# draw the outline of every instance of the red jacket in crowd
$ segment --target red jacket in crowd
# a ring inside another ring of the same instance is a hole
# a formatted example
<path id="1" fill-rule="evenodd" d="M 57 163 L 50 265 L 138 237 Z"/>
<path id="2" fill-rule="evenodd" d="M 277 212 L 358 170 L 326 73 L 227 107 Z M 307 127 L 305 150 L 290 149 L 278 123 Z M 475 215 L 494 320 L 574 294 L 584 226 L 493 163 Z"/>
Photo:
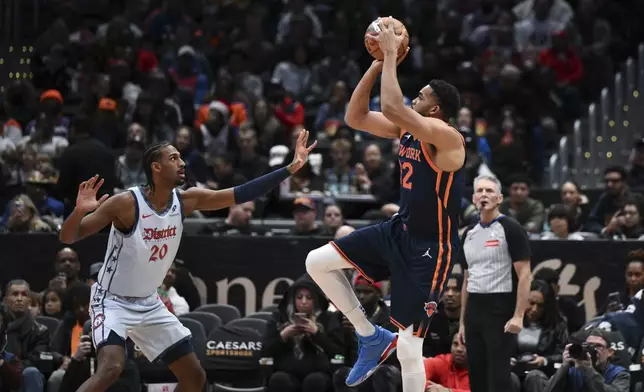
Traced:
<path id="1" fill-rule="evenodd" d="M 431 384 L 428 382 L 439 384 L 446 388 L 450 389 L 454 392 L 470 392 L 470 387 L 467 368 L 457 368 L 454 364 L 452 354 L 445 354 L 430 358 L 425 358 L 424 363 L 428 385 Z"/>
<path id="2" fill-rule="evenodd" d="M 575 84 L 580 81 L 583 75 L 582 63 L 576 52 L 573 49 L 569 48 L 562 54 L 558 54 L 551 48 L 541 52 L 539 60 L 543 66 L 550 68 L 554 71 L 557 83 L 566 82 L 569 84 Z"/>

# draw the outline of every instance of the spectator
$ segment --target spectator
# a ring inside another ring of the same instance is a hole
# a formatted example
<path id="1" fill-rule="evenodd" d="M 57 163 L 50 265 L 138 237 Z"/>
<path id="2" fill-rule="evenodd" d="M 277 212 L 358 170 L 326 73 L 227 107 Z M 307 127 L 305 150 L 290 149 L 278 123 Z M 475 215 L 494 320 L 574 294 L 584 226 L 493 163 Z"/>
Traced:
<path id="1" fill-rule="evenodd" d="M 570 232 L 572 227 L 573 229 L 575 222 L 570 210 L 564 204 L 557 204 L 552 207 L 548 213 L 547 221 L 550 229 L 550 231 L 545 232 L 541 235 L 541 239 L 575 240 L 585 240 L 579 233 Z"/>
<path id="2" fill-rule="evenodd" d="M 531 285 L 529 304 L 524 321 L 524 326 L 517 336 L 517 348 L 516 355 L 512 358 L 513 370 L 513 378 L 516 389 L 520 389 L 519 379 L 516 375 L 522 375 L 527 371 L 527 375 L 524 382 L 524 387 L 529 392 L 542 391 L 548 379 L 546 374 L 552 374 L 554 363 L 561 363 L 563 348 L 568 339 L 568 329 L 565 318 L 561 315 L 557 306 L 555 292 L 546 282 L 535 280 Z"/>
<path id="3" fill-rule="evenodd" d="M 40 217 L 35 205 L 27 195 L 23 194 L 13 198 L 6 223 L 0 227 L 0 232 L 17 233 L 27 233 L 48 232 L 52 232 L 53 228 Z"/>
<path id="4" fill-rule="evenodd" d="M 70 138 L 74 143 L 64 151 L 59 160 L 60 174 L 57 185 L 57 190 L 60 199 L 65 203 L 65 216 L 72 212 L 80 183 L 95 175 L 97 175 L 105 181 L 100 191 L 112 195 L 116 186 L 115 161 L 115 155 L 93 135 L 93 124 L 89 117 L 80 114 L 73 120 L 70 132 Z"/>
<path id="5" fill-rule="evenodd" d="M 59 391 L 71 391 L 78 390 L 85 380 L 86 381 L 95 370 L 92 366 L 96 366 L 97 362 L 95 359 L 96 353 L 90 334 L 91 330 L 89 324 L 83 329 L 81 337 L 79 336 L 79 343 L 76 350 L 72 356 L 67 369 L 61 382 Z M 115 383 L 106 390 L 106 392 L 131 392 L 136 391 L 140 388 L 141 382 L 138 369 L 131 359 L 126 359 L 123 370 Z"/>
<path id="6" fill-rule="evenodd" d="M 296 199 L 293 203 L 293 216 L 294 214 L 295 225 L 292 230 L 292 234 L 308 236 L 319 234 L 321 230 L 316 221 L 317 214 L 316 211 L 316 204 L 312 199 L 304 197 Z"/>
<path id="7" fill-rule="evenodd" d="M 616 212 L 622 208 L 625 201 L 630 199 L 634 199 L 640 204 L 641 195 L 631 192 L 628 186 L 628 181 L 627 174 L 624 168 L 620 166 L 612 166 L 604 169 L 604 177 L 605 189 L 598 200 L 593 207 L 588 218 L 588 226 L 586 230 L 591 232 L 600 233 L 604 227 L 608 225 L 613 218 Z"/>
<path id="8" fill-rule="evenodd" d="M 438 392 L 447 390 L 455 392 L 469 392 L 470 388 L 469 377 L 467 365 L 467 354 L 465 345 L 459 341 L 458 336 L 454 335 L 451 346 L 451 352 L 447 354 L 442 354 L 432 358 L 425 358 L 424 363 L 427 382 L 427 392 Z"/>
<path id="9" fill-rule="evenodd" d="M 57 276 L 63 275 L 66 279 L 66 284 L 70 285 L 75 282 L 80 281 L 79 272 L 80 274 L 80 263 L 78 255 L 74 250 L 68 247 L 59 250 L 56 256 L 54 267 Z"/>
<path id="10" fill-rule="evenodd" d="M 41 313 L 43 316 L 54 317 L 52 318 L 62 319 L 64 311 L 63 306 L 63 299 L 65 295 L 64 290 L 58 289 L 46 289 L 42 294 L 42 308 Z"/>
<path id="11" fill-rule="evenodd" d="M 239 156 L 235 166 L 237 171 L 247 179 L 254 179 L 268 172 L 269 167 L 268 160 L 266 157 L 259 155 L 259 143 L 256 131 L 248 125 L 244 125 L 240 130 L 238 134 Z"/>
<path id="12" fill-rule="evenodd" d="M 341 209 L 338 205 L 332 204 L 326 206 L 324 211 L 323 222 L 320 235 L 329 236 L 334 236 L 338 228 L 343 225 L 344 221 L 344 217 Z"/>
<path id="13" fill-rule="evenodd" d="M 346 112 L 346 107 L 348 103 L 349 93 L 346 83 L 340 80 L 335 82 L 333 89 L 328 99 L 328 102 L 323 103 L 318 110 L 318 112 L 314 124 L 314 130 L 320 132 L 326 129 L 330 122 L 343 122 Z"/>
<path id="14" fill-rule="evenodd" d="M 195 178 L 197 182 L 206 184 L 208 173 L 207 164 L 197 145 L 197 137 L 195 131 L 188 127 L 182 126 L 177 131 L 176 136 L 174 141 L 174 145 L 180 153 L 182 158 L 186 164 L 186 168 Z"/>
<path id="15" fill-rule="evenodd" d="M 394 332 L 398 329 L 391 323 L 389 307 L 383 300 L 383 282 L 371 283 L 358 274 L 352 280 L 356 294 L 370 321 L 374 324 Z M 400 369 L 395 359 L 391 358 L 383 364 L 369 380 L 357 388 L 357 392 L 393 392 L 399 390 L 401 383 Z M 353 364 L 357 358 L 356 346 L 357 347 L 355 328 L 342 314 L 338 312 L 341 317 L 345 334 L 344 340 L 347 350 L 345 357 L 345 364 Z M 335 392 L 343 392 L 355 390 L 346 386 L 345 380 L 351 368 L 345 366 L 337 370 L 332 377 L 335 387 Z"/>
<path id="16" fill-rule="evenodd" d="M 48 392 L 58 392 L 72 355 L 78 351 L 78 347 L 82 344 L 80 339 L 83 334 L 83 327 L 86 321 L 89 320 L 89 300 L 91 296 L 91 291 L 90 286 L 83 282 L 75 282 L 68 287 L 65 297 L 64 313 L 60 327 L 52 333 L 51 350 L 57 353 L 62 354 L 65 358 L 62 366 L 51 374 L 48 381 Z"/>
<path id="17" fill-rule="evenodd" d="M 616 212 L 604 229 L 600 232 L 601 237 L 612 239 L 638 239 L 644 235 L 644 229 L 641 222 L 640 205 L 639 200 L 633 199 L 625 201 L 622 208 Z"/>
<path id="18" fill-rule="evenodd" d="M 255 211 L 255 201 L 251 201 L 230 207 L 228 215 L 224 221 L 216 222 L 211 224 L 207 224 L 204 228 L 200 230 L 200 234 L 223 235 L 262 235 L 266 232 L 263 228 L 256 226 L 251 223 L 251 219 Z"/>
<path id="19" fill-rule="evenodd" d="M 226 153 L 213 158 L 213 166 L 212 173 L 208 182 L 207 185 L 210 189 L 219 190 L 228 188 L 243 184 L 248 180 L 245 177 L 234 169 L 234 156 L 230 153 Z"/>
<path id="20" fill-rule="evenodd" d="M 529 188 L 530 182 L 528 178 L 524 176 L 516 176 L 510 179 L 510 197 L 502 202 L 499 208 L 501 213 L 513 217 L 530 233 L 537 233 L 541 232 L 544 218 L 544 208 L 541 202 L 530 197 L 530 190 Z"/>
<path id="21" fill-rule="evenodd" d="M 634 146 L 629 159 L 628 180 L 630 187 L 640 188 L 644 186 L 644 138 L 637 140 Z"/>
<path id="22" fill-rule="evenodd" d="M 191 46 L 186 45 L 180 48 L 177 53 L 177 66 L 169 68 L 169 73 L 176 85 L 180 88 L 183 88 L 192 94 L 195 107 L 201 105 L 208 90 L 208 79 L 206 75 L 197 71 L 198 63 L 196 57 L 196 50 Z"/>
<path id="23" fill-rule="evenodd" d="M 137 186 L 142 185 L 146 183 L 146 179 L 141 160 L 145 149 L 145 145 L 143 139 L 138 135 L 127 138 L 125 146 L 124 154 L 118 157 L 116 167 L 116 176 L 119 183 L 119 188 L 126 189 Z"/>
<path id="24" fill-rule="evenodd" d="M 336 139 L 331 144 L 331 156 L 332 164 L 331 168 L 325 170 L 324 175 L 326 189 L 333 194 L 345 194 L 356 193 L 357 189 L 357 182 L 355 169 L 350 166 L 352 155 L 352 145 L 348 140 L 342 139 Z"/>
<path id="25" fill-rule="evenodd" d="M 28 309 L 30 298 L 29 294 L 30 290 L 29 284 L 23 280 L 13 280 L 7 284 L 6 293 L 4 301 L 8 311 L 8 319 L 4 322 L 8 322 L 6 350 L 22 361 L 24 381 L 23 392 L 44 392 L 44 376 L 38 367 L 41 362 L 41 354 L 49 351 L 49 345 L 50 333 L 45 326 L 36 322 Z M 62 357 L 58 354 L 52 353 L 55 357 L 54 363 L 62 363 Z"/>
<path id="26" fill-rule="evenodd" d="M 14 392 L 22 389 L 23 383 L 23 365 L 19 359 L 13 354 L 6 350 L 7 340 L 7 333 L 10 317 L 4 306 L 0 306 L 0 392 Z"/>
<path id="27" fill-rule="evenodd" d="M 45 296 L 34 291 L 30 291 L 30 295 L 31 301 L 29 306 L 29 310 L 32 316 L 36 317 L 41 315 L 41 309 L 43 308 L 42 303 L 42 298 Z"/>
<path id="28" fill-rule="evenodd" d="M 307 47 L 300 45 L 295 47 L 292 51 L 291 59 L 278 63 L 271 78 L 271 82 L 279 85 L 294 99 L 298 101 L 305 99 L 310 90 L 312 75 L 310 65 L 310 53 Z"/>
<path id="29" fill-rule="evenodd" d="M 551 268 L 544 267 L 537 270 L 534 274 L 533 279 L 543 281 L 550 285 L 557 299 L 557 305 L 563 315 L 566 319 L 569 333 L 576 332 L 583 327 L 585 320 L 585 316 L 575 302 L 571 298 L 559 295 L 560 290 L 559 281 L 559 274 Z"/>
<path id="30" fill-rule="evenodd" d="M 172 305 L 174 315 L 180 316 L 189 312 L 190 308 L 186 299 L 179 295 L 174 285 L 176 280 L 177 268 L 176 264 L 174 262 L 168 270 L 161 286 L 160 289 L 168 298 Z"/>
<path id="31" fill-rule="evenodd" d="M 356 164 L 355 169 L 356 179 L 360 192 L 372 194 L 379 202 L 385 201 L 394 184 L 392 184 L 392 169 L 390 163 L 383 159 L 380 147 L 376 143 L 367 145 L 364 149 L 362 163 Z"/>
<path id="32" fill-rule="evenodd" d="M 438 312 L 435 314 L 424 341 L 423 356 L 428 357 L 434 357 L 438 355 L 450 353 L 453 346 L 453 336 L 457 334 L 459 328 L 461 315 L 461 294 L 463 283 L 463 275 L 452 273 L 445 286 L 445 290 L 442 298 L 438 306 Z"/>
<path id="33" fill-rule="evenodd" d="M 175 259 L 175 282 L 173 286 L 175 287 L 178 294 L 188 302 L 191 311 L 197 308 L 205 302 L 202 303 L 201 295 L 197 287 L 196 282 L 198 278 L 193 277 L 185 265 L 184 261 L 180 259 Z"/>
<path id="34" fill-rule="evenodd" d="M 311 279 L 306 275 L 293 283 L 281 301 L 273 319 L 269 323 L 265 334 L 263 347 L 264 355 L 274 358 L 274 372 L 267 383 L 267 392 L 325 392 L 331 387 L 331 366 L 330 359 L 343 353 L 342 325 L 337 315 L 327 311 L 329 304 L 324 295 Z"/>
<path id="35" fill-rule="evenodd" d="M 571 343 L 566 346 L 563 353 L 563 364 L 549 380 L 544 390 L 546 392 L 567 391 L 571 390 L 576 391 L 603 391 L 626 392 L 630 391 L 630 375 L 628 370 L 610 363 L 610 359 L 614 355 L 614 351 L 611 347 L 611 343 L 602 330 L 593 330 L 584 343 L 594 348 L 595 355 L 586 354 L 584 358 L 571 358 L 570 353 Z"/>
<path id="36" fill-rule="evenodd" d="M 571 231 L 579 231 L 585 229 L 589 212 L 589 204 L 588 197 L 580 193 L 579 186 L 575 183 L 571 181 L 566 181 L 561 187 L 561 202 L 567 208 L 574 218 L 574 223 L 570 228 Z"/>

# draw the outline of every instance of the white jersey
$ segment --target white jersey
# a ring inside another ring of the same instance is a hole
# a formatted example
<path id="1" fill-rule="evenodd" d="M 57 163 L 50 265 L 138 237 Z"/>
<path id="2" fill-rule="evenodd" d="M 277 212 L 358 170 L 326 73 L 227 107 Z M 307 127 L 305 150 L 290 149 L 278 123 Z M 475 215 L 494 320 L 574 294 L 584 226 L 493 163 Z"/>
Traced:
<path id="1" fill-rule="evenodd" d="M 140 187 L 133 187 L 129 189 L 135 199 L 135 221 L 130 233 L 124 233 L 112 225 L 109 237 L 104 263 L 98 275 L 98 284 L 108 292 L 121 296 L 130 297 L 147 297 L 156 292 L 175 258 L 179 247 L 183 230 L 183 206 L 177 189 L 173 190 L 171 199 L 166 210 L 162 213 L 156 212 L 149 204 Z"/>

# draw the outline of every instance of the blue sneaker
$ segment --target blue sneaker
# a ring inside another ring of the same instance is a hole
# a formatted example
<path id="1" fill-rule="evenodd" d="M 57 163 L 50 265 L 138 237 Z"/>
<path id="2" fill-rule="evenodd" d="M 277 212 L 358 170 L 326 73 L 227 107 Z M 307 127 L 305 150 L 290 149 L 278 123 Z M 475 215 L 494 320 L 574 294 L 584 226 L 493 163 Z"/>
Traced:
<path id="1" fill-rule="evenodd" d="M 375 326 L 376 333 L 367 337 L 358 336 L 358 350 L 359 352 L 358 359 L 349 373 L 346 380 L 346 385 L 350 387 L 354 387 L 360 384 L 370 377 L 377 369 L 389 356 L 395 352 L 398 335 L 378 326 Z"/>

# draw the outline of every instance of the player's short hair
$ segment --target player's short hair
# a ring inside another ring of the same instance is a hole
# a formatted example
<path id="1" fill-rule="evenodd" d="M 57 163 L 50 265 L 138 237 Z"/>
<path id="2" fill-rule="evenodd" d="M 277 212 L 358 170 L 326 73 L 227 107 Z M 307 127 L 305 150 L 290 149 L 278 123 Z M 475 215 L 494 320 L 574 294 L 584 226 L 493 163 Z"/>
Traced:
<path id="1" fill-rule="evenodd" d="M 480 175 L 474 179 L 474 191 L 476 191 L 477 185 L 481 180 L 486 180 L 494 183 L 499 194 L 503 193 L 502 192 L 502 186 L 500 180 L 494 176 L 488 175 Z"/>
<path id="2" fill-rule="evenodd" d="M 456 87 L 446 81 L 438 79 L 434 79 L 429 82 L 429 86 L 433 89 L 433 93 L 438 99 L 442 114 L 443 114 L 443 120 L 448 121 L 457 118 L 460 107 L 460 95 Z"/>
<path id="3" fill-rule="evenodd" d="M 154 185 L 153 182 L 151 165 L 159 160 L 161 156 L 162 149 L 171 145 L 171 142 L 162 142 L 151 145 L 144 152 L 142 157 L 142 161 L 147 183 L 145 185 L 153 189 Z"/>

